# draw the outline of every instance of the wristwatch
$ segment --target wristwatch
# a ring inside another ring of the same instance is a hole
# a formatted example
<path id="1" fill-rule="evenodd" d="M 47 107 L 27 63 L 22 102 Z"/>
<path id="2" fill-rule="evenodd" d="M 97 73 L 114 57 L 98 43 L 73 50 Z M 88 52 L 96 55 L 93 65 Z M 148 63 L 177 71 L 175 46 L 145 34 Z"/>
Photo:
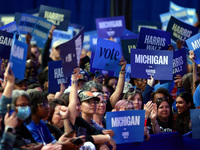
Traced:
<path id="1" fill-rule="evenodd" d="M 14 134 L 15 133 L 15 129 L 12 127 L 6 126 L 5 128 L 5 132 Z"/>

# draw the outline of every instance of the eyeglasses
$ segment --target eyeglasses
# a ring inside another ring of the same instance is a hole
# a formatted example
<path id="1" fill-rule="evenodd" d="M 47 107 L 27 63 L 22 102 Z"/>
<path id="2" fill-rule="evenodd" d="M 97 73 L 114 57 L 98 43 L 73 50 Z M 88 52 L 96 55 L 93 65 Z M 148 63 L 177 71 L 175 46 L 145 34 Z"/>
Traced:
<path id="1" fill-rule="evenodd" d="M 134 110 L 134 108 L 132 107 L 126 107 L 125 110 Z"/>
<path id="2" fill-rule="evenodd" d="M 164 97 L 160 97 L 156 99 L 156 102 L 160 102 L 165 101 L 169 102 L 169 97 L 165 96 Z"/>
<path id="3" fill-rule="evenodd" d="M 85 101 L 85 102 L 91 105 L 92 104 L 97 104 L 98 102 L 99 101 L 92 100 L 89 100 Z"/>
<path id="4" fill-rule="evenodd" d="M 46 108 L 47 107 L 49 106 L 49 103 L 39 103 L 38 106 L 42 106 Z"/>
<path id="5" fill-rule="evenodd" d="M 96 103 L 100 105 L 101 104 L 106 104 L 107 102 L 105 99 L 104 101 L 100 101 Z"/>
<path id="6" fill-rule="evenodd" d="M 137 81 L 141 81 L 142 82 L 146 81 L 146 79 L 137 79 Z"/>
<path id="7" fill-rule="evenodd" d="M 107 92 L 103 92 L 103 94 L 111 95 L 110 94 L 110 93 L 106 91 Z"/>

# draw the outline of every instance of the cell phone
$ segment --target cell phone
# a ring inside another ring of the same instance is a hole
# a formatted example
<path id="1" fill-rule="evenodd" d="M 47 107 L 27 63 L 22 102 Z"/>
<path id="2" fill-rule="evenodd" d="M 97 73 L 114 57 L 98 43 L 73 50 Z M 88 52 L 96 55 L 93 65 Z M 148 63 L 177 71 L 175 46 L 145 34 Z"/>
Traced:
<path id="1" fill-rule="evenodd" d="M 83 142 L 81 138 L 77 138 L 73 140 L 72 143 L 76 145 L 80 145 L 84 143 Z"/>
<path id="2" fill-rule="evenodd" d="M 87 129 L 82 127 L 78 127 L 77 134 L 76 136 L 78 137 L 84 135 L 86 136 L 86 133 Z"/>
<path id="3" fill-rule="evenodd" d="M 9 112 L 9 115 L 10 117 L 15 110 L 15 106 L 12 104 L 7 104 L 7 112 Z"/>
<path id="4" fill-rule="evenodd" d="M 69 132 L 65 137 L 71 137 L 77 132 L 73 130 Z"/>
<path id="5" fill-rule="evenodd" d="M 96 78 L 102 75 L 102 71 L 100 70 L 96 70 L 95 73 L 95 78 Z"/>

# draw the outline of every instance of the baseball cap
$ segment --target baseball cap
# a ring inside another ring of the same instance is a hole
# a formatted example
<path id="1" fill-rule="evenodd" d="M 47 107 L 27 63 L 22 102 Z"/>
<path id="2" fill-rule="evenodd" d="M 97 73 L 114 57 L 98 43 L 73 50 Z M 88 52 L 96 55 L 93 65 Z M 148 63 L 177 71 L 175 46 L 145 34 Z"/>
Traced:
<path id="1" fill-rule="evenodd" d="M 18 84 L 24 81 L 26 82 L 30 81 L 26 78 L 22 79 L 19 79 L 15 78 L 15 84 Z"/>
<path id="2" fill-rule="evenodd" d="M 58 40 L 56 41 L 52 44 L 52 48 L 56 48 L 62 44 L 64 43 Z"/>
<path id="3" fill-rule="evenodd" d="M 91 91 L 82 91 L 79 93 L 79 97 L 81 102 L 89 100 L 89 99 L 93 99 L 97 101 L 100 101 L 100 98 L 96 96 L 98 96 L 98 94 L 94 92 L 93 94 Z"/>
<path id="4" fill-rule="evenodd" d="M 87 82 L 88 80 L 84 73 L 80 73 L 77 77 L 78 80 L 83 80 Z"/>

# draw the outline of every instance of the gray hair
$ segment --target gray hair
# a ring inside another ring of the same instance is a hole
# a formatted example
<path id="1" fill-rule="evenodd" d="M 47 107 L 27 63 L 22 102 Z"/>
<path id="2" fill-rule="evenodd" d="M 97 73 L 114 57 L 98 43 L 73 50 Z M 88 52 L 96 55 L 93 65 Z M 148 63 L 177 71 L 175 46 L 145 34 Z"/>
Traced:
<path id="1" fill-rule="evenodd" d="M 15 104 L 17 99 L 18 99 L 18 97 L 22 96 L 26 97 L 29 102 L 30 102 L 30 100 L 29 96 L 25 91 L 21 90 L 13 90 L 12 95 L 12 104 Z"/>
<path id="2" fill-rule="evenodd" d="M 97 89 L 99 91 L 97 92 L 102 92 L 102 88 L 101 84 L 95 81 L 89 81 L 87 82 L 86 82 L 83 86 L 81 90 L 84 91 L 90 91 L 92 88 L 93 87 Z"/>

